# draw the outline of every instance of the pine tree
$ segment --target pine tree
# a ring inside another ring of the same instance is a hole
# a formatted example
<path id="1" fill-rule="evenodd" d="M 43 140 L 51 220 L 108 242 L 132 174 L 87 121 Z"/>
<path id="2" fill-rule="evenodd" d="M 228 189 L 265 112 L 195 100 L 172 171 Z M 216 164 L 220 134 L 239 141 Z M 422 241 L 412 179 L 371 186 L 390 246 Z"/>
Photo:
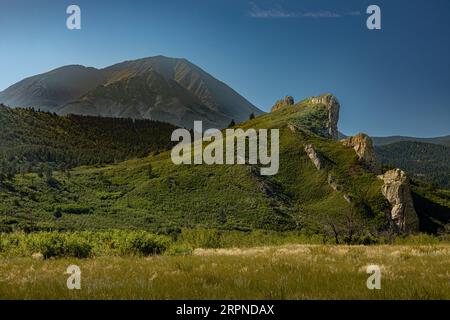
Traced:
<path id="1" fill-rule="evenodd" d="M 153 169 L 151 164 L 150 162 L 147 168 L 147 172 L 149 179 L 153 178 Z"/>

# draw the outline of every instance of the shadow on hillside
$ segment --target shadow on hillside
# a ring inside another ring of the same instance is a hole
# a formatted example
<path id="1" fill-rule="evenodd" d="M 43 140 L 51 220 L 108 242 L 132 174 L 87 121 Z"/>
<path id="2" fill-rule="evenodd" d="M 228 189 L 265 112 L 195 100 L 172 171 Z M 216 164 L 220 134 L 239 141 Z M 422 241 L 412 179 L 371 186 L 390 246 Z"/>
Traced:
<path id="1" fill-rule="evenodd" d="M 432 233 L 437 233 L 446 224 L 450 222 L 450 208 L 443 206 L 428 199 L 414 192 L 412 194 L 415 208 L 420 220 L 420 230 L 425 232 Z"/>

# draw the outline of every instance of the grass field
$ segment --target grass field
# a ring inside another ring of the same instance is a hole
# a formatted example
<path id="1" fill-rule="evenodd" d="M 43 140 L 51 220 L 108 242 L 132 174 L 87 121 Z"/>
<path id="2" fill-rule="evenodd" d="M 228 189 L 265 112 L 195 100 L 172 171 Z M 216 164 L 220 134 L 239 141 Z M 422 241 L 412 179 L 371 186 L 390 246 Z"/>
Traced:
<path id="1" fill-rule="evenodd" d="M 0 299 L 450 299 L 450 245 L 446 244 L 426 245 L 331 246 L 323 245 L 287 245 L 234 249 L 196 249 L 192 254 L 184 256 L 116 257 L 103 257 L 87 259 L 64 259 L 35 260 L 31 258 L 4 258 L 0 260 Z M 366 267 L 372 263 L 381 267 L 381 290 L 369 290 L 366 286 L 367 277 Z M 77 264 L 81 269 L 81 290 L 70 290 L 65 286 L 68 277 L 65 273 L 68 265 Z"/>

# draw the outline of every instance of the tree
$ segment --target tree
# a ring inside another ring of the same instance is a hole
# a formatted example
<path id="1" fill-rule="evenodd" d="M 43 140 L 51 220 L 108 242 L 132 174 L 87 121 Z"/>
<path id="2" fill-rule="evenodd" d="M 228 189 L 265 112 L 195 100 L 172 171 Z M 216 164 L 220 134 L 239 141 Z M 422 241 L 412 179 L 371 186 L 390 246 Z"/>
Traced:
<path id="1" fill-rule="evenodd" d="M 55 219 L 58 219 L 62 217 L 62 213 L 60 208 L 57 208 L 54 213 L 54 215 L 53 213 Z"/>
<path id="2" fill-rule="evenodd" d="M 227 217 L 226 213 L 224 209 L 220 209 L 219 213 L 218 214 L 218 221 L 220 225 L 223 225 L 227 223 Z"/>
<path id="3" fill-rule="evenodd" d="M 44 175 L 44 171 L 42 165 L 41 165 L 37 167 L 36 172 L 39 178 L 42 178 Z"/>
<path id="4" fill-rule="evenodd" d="M 366 222 L 357 208 L 353 206 L 352 207 L 338 214 L 324 213 L 320 215 L 318 221 L 322 232 L 326 238 L 333 238 L 334 242 L 337 244 L 343 243 L 350 244 L 358 243 L 364 235 L 369 231 L 367 227 Z"/>
<path id="5" fill-rule="evenodd" d="M 233 118 L 228 126 L 228 128 L 231 128 L 235 126 L 236 124 L 234 120 Z"/>
<path id="6" fill-rule="evenodd" d="M 255 119 L 255 117 L 254 113 L 251 113 L 249 117 L 249 120 L 251 120 Z"/>
<path id="7" fill-rule="evenodd" d="M 53 171 L 51 167 L 47 165 L 45 165 L 43 169 L 43 172 L 45 177 L 47 181 L 47 182 L 51 181 L 51 180 L 53 176 Z"/>
<path id="8" fill-rule="evenodd" d="M 4 182 L 6 179 L 6 174 L 7 176 L 6 169 L 6 161 L 3 159 L 4 160 L 0 161 L 0 184 Z"/>
<path id="9" fill-rule="evenodd" d="M 152 165 L 150 162 L 147 168 L 147 174 L 150 180 L 151 179 L 153 178 L 153 170 Z"/>

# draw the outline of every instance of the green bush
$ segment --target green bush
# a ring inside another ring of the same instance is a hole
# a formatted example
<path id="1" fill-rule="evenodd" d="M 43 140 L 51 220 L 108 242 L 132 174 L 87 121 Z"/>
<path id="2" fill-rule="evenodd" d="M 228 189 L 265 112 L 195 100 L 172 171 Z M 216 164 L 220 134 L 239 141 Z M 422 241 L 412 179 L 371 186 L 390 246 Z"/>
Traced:
<path id="1" fill-rule="evenodd" d="M 221 247 L 221 233 L 214 229 L 183 229 L 180 236 L 179 241 L 190 245 L 196 248 L 217 248 Z"/>
<path id="2" fill-rule="evenodd" d="M 176 256 L 191 255 L 193 251 L 193 249 L 190 245 L 184 244 L 175 244 L 171 246 L 170 246 L 168 250 L 164 253 L 167 255 L 172 256 Z"/>
<path id="3" fill-rule="evenodd" d="M 92 246 L 86 238 L 81 237 L 77 234 L 70 234 L 66 236 L 64 245 L 63 256 L 67 257 L 82 258 L 89 258 L 92 254 Z"/>
<path id="4" fill-rule="evenodd" d="M 44 257 L 46 259 L 53 257 L 62 257 L 64 252 L 64 239 L 63 234 L 53 233 L 49 233 L 40 233 L 34 234 L 25 238 L 26 244 L 25 242 L 26 247 L 30 250 L 31 254 L 34 253 L 41 253 Z"/>
<path id="5" fill-rule="evenodd" d="M 172 243 L 169 237 L 161 236 L 142 231 L 123 231 L 111 230 L 113 231 L 93 232 L 88 231 L 68 233 L 60 232 L 45 232 L 25 234 L 21 233 L 0 234 L 0 254 L 8 256 L 30 256 L 34 253 L 41 253 L 45 259 L 65 257 L 80 258 L 86 258 L 94 256 L 117 255 L 144 255 L 163 254 Z"/>
<path id="6" fill-rule="evenodd" d="M 85 258 L 102 256 L 129 255 L 145 256 L 161 254 L 172 255 L 187 255 L 192 254 L 194 248 L 218 248 L 241 247 L 252 247 L 272 245 L 297 244 L 320 244 L 323 240 L 320 235 L 310 235 L 299 232 L 284 232 L 254 231 L 250 232 L 232 231 L 222 231 L 206 229 L 187 229 L 182 231 L 176 242 L 168 236 L 158 235 L 144 231 L 115 230 L 96 232 L 89 231 L 77 232 L 43 232 L 26 234 L 22 233 L 0 233 L 0 256 L 13 257 L 23 256 L 28 257 L 35 253 L 41 253 L 45 259 L 66 257 L 77 258 Z M 450 238 L 444 235 L 439 237 L 425 234 L 408 235 L 394 239 L 394 244 L 401 245 L 430 245 L 450 242 Z M 375 243 L 377 239 L 369 235 L 353 238 L 352 244 L 359 244 L 370 245 Z"/>
<path id="7" fill-rule="evenodd" d="M 119 242 L 119 250 L 121 254 L 126 255 L 130 254 L 135 255 L 151 255 L 160 254 L 164 252 L 167 248 L 169 246 L 170 240 L 165 237 L 152 234 L 142 231 L 135 231 L 137 232 L 125 233 L 123 238 Z"/>
<path id="8" fill-rule="evenodd" d="M 81 215 L 87 215 L 92 213 L 92 208 L 80 206 L 73 205 L 69 205 L 67 206 L 63 206 L 57 209 L 57 211 L 64 213 L 70 214 Z"/>
<path id="9" fill-rule="evenodd" d="M 429 245 L 443 243 L 449 243 L 450 239 L 449 238 L 444 236 L 438 237 L 436 236 L 423 233 L 418 234 L 414 235 L 409 235 L 398 237 L 394 240 L 394 244 L 399 245 Z"/>

